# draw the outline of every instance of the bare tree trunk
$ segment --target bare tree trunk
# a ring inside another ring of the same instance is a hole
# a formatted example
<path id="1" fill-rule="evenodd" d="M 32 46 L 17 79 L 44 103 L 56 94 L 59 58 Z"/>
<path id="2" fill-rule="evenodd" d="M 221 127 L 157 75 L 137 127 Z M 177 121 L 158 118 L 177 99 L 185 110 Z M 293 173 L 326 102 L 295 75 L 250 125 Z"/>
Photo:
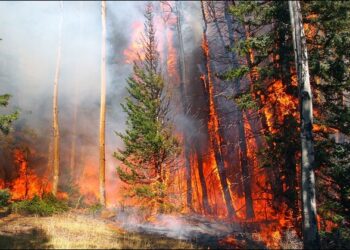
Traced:
<path id="1" fill-rule="evenodd" d="M 106 201 L 105 178 L 105 131 L 106 109 L 106 1 L 101 1 L 101 5 L 102 31 L 102 35 L 101 58 L 101 89 L 100 112 L 100 127 L 99 150 L 100 154 L 99 159 L 99 174 L 100 204 L 104 206 L 106 205 Z"/>
<path id="2" fill-rule="evenodd" d="M 59 25 L 59 34 L 58 47 L 56 67 L 54 84 L 53 105 L 53 162 L 53 181 L 52 192 L 55 196 L 57 193 L 59 178 L 60 153 L 60 134 L 59 130 L 58 111 L 58 83 L 60 75 L 61 63 L 61 58 L 62 36 L 63 14 L 63 3 L 61 0 L 60 5 L 61 11 L 61 15 Z"/>
<path id="3" fill-rule="evenodd" d="M 291 22 L 293 37 L 293 41 L 295 56 L 295 60 L 298 78 L 299 92 L 299 100 L 301 124 L 301 150 L 302 160 L 301 164 L 302 182 L 302 204 L 303 226 L 303 243 L 305 249 L 319 249 L 320 245 L 317 222 L 316 201 L 315 186 L 314 163 L 314 150 L 312 130 L 313 120 L 312 94 L 311 89 L 309 75 L 308 59 L 305 35 L 302 20 L 300 1 L 289 1 L 289 7 Z"/>

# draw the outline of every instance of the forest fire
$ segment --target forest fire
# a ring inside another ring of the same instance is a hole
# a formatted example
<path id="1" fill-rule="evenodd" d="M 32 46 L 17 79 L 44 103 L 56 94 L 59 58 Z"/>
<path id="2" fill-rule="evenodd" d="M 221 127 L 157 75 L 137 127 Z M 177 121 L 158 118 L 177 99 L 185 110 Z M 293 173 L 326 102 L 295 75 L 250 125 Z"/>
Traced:
<path id="1" fill-rule="evenodd" d="M 131 41 L 132 41 L 129 47 L 123 51 L 124 56 L 125 60 L 126 63 L 131 64 L 135 61 L 138 61 L 141 57 L 141 61 L 143 57 L 144 56 L 142 52 L 142 44 L 140 39 L 140 35 L 143 29 L 143 23 L 138 21 L 135 21 L 132 26 L 132 30 Z"/>
<path id="2" fill-rule="evenodd" d="M 4 23 L 0 54 L 4 61 L 0 76 L 5 87 L 0 94 L 0 216 L 22 216 L 25 221 L 32 215 L 47 217 L 48 221 L 60 214 L 74 214 L 109 224 L 114 231 L 108 235 L 109 239 L 119 235 L 141 235 L 142 240 L 177 240 L 197 248 L 257 248 L 261 249 L 296 248 L 341 248 L 349 245 L 349 158 L 350 140 L 348 124 L 349 102 L 349 55 L 344 52 L 348 46 L 348 5 L 340 1 L 330 7 L 327 2 L 269 1 L 263 3 L 251 1 L 166 1 L 141 3 L 101 1 L 101 12 L 96 11 L 96 3 L 68 3 L 60 2 L 59 6 L 48 5 L 45 13 L 58 13 L 57 31 L 46 27 L 33 28 L 21 15 L 14 18 L 12 6 L 5 4 Z M 42 9 L 38 8 L 33 24 L 47 23 Z M 43 58 L 53 61 L 47 64 L 47 71 L 38 66 Z M 26 44 L 27 29 L 35 39 Z M 79 23 L 69 14 L 78 11 Z M 143 241 L 139 248 L 154 244 Z M 9 28 L 23 25 L 15 33 Z M 125 243 L 113 246 L 129 248 Z M 333 15 L 336 9 L 340 15 Z"/>
<path id="3" fill-rule="evenodd" d="M 79 180 L 78 186 L 79 184 L 81 194 L 83 194 L 87 202 L 91 204 L 96 203 L 99 196 L 98 189 L 98 180 L 96 180 L 96 176 L 98 173 L 97 169 L 95 164 L 89 164 L 85 165 L 83 171 L 82 176 Z"/>
<path id="4" fill-rule="evenodd" d="M 27 151 L 19 149 L 15 149 L 13 154 L 15 162 L 18 166 L 18 176 L 13 182 L 9 184 L 11 190 L 12 198 L 13 200 L 24 199 L 29 199 L 37 195 L 41 196 L 46 193 L 50 192 L 51 190 L 50 182 L 45 178 L 39 178 L 32 170 L 28 168 L 28 164 Z"/>

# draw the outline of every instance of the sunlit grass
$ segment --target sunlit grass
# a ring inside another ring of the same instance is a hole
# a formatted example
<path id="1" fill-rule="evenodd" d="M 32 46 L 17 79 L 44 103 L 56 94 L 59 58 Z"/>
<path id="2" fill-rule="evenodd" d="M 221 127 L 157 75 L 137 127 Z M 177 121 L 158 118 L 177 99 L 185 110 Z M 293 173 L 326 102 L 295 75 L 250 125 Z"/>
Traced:
<path id="1" fill-rule="evenodd" d="M 192 249 L 196 247 L 193 244 L 183 241 L 166 238 L 156 235 L 149 235 L 126 232 L 114 225 L 90 216 L 71 213 L 58 214 L 50 217 L 25 217 L 16 215 L 12 215 L 0 220 L 0 248 L 44 248 L 67 249 L 105 248 L 124 249 L 146 249 L 155 248 L 162 249 L 166 248 L 183 249 Z"/>

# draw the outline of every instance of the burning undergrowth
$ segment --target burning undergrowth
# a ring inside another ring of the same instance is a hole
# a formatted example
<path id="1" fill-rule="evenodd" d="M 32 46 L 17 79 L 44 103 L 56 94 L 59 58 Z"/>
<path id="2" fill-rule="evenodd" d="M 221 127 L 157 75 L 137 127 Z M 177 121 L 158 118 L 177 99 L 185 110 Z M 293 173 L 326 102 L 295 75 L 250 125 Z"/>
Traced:
<path id="1" fill-rule="evenodd" d="M 146 221 L 142 215 L 142 212 L 133 207 L 126 209 L 115 209 L 116 216 L 111 219 L 120 227 L 121 227 L 128 231 L 162 236 L 191 242 L 203 248 L 226 248 L 230 249 L 235 248 L 255 248 L 264 249 L 266 247 L 256 231 L 252 226 L 248 227 L 240 223 L 217 219 L 213 217 L 202 216 L 197 214 L 172 215 L 166 214 L 159 214 Z"/>

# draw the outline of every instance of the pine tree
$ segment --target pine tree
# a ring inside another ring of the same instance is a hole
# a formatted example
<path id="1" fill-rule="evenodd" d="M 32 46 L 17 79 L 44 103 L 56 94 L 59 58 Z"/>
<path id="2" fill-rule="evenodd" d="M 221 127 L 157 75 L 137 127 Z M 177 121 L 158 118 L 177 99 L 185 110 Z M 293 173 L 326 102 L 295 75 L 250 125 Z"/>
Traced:
<path id="1" fill-rule="evenodd" d="M 273 207 L 277 212 L 282 208 L 281 203 L 286 203 L 290 210 L 289 217 L 298 228 L 300 221 L 297 220 L 299 212 L 297 194 L 297 168 L 299 136 L 297 132 L 297 107 L 296 103 L 297 97 L 297 88 L 292 82 L 291 72 L 293 72 L 293 55 L 290 24 L 288 9 L 288 3 L 283 1 L 270 1 L 266 2 L 248 1 L 240 1 L 229 6 L 229 12 L 233 18 L 233 29 L 237 35 L 234 41 L 234 46 L 229 49 L 236 53 L 237 58 L 247 63 L 240 63 L 222 75 L 224 79 L 228 80 L 249 78 L 249 89 L 233 97 L 238 107 L 251 116 L 259 115 L 262 130 L 255 135 L 257 139 L 263 134 L 264 146 L 259 155 L 260 166 L 264 168 L 268 176 L 268 185 L 262 187 L 263 191 L 273 195 Z M 291 100 L 288 105 L 283 104 L 283 99 Z M 279 87 L 273 87 L 275 83 L 280 83 Z M 267 112 L 271 114 L 267 119 Z M 284 95 L 282 99 L 279 94 Z M 284 111 L 288 109 L 288 113 Z"/>
<path id="2" fill-rule="evenodd" d="M 159 203 L 164 203 L 166 184 L 165 168 L 170 164 L 177 152 L 177 141 L 171 134 L 171 125 L 167 116 L 168 110 L 168 102 L 164 94 L 164 82 L 159 65 L 159 54 L 157 50 L 157 42 L 155 38 L 155 32 L 153 20 L 153 4 L 147 3 L 145 13 L 145 28 L 141 40 L 143 49 L 139 55 L 139 60 L 134 62 L 133 73 L 127 80 L 128 86 L 127 88 L 129 95 L 122 107 L 127 114 L 127 128 L 125 133 L 118 133 L 126 148 L 115 153 L 115 157 L 121 161 L 122 165 L 117 167 L 117 171 L 121 180 L 132 185 L 132 193 L 138 197 L 143 198 L 147 198 L 155 200 Z"/>
<path id="3" fill-rule="evenodd" d="M 349 170 L 348 157 L 350 148 L 349 143 L 349 99 L 348 94 L 350 90 L 349 71 L 350 56 L 348 48 L 350 44 L 349 35 L 349 19 L 350 3 L 346 1 L 327 2 L 323 1 L 301 2 L 301 9 L 306 36 L 306 41 L 309 57 L 310 81 L 313 88 L 315 116 L 314 122 L 315 148 L 316 188 L 318 192 L 317 200 L 321 229 L 326 230 L 328 222 L 332 221 L 337 227 L 331 232 L 322 232 L 323 242 L 328 247 L 343 247 L 349 244 L 349 231 L 346 226 L 349 221 L 349 178 Z M 265 85 L 273 80 L 281 79 L 287 95 L 295 99 L 298 93 L 295 84 L 291 84 L 291 74 L 294 74 L 291 27 L 289 16 L 288 2 L 269 1 L 263 2 L 245 1 L 231 6 L 230 11 L 236 21 L 250 31 L 250 37 L 244 37 L 236 43 L 234 50 L 244 56 L 252 51 L 255 61 L 240 66 L 227 72 L 223 77 L 227 79 L 241 78 L 252 73 L 255 68 L 259 74 L 255 81 L 252 89 L 248 92 L 234 99 L 242 109 L 263 109 L 264 104 L 250 96 L 260 96 L 269 97 Z M 298 152 L 301 151 L 297 127 L 298 123 L 295 109 L 288 108 L 288 112 L 293 115 L 286 116 L 282 124 L 276 120 L 272 123 L 274 133 L 264 130 L 266 146 L 260 158 L 262 165 L 272 172 L 272 184 L 275 202 L 279 196 L 287 199 L 289 207 L 293 210 L 294 218 L 298 217 L 299 205 L 297 199 L 296 162 L 300 160 Z M 238 24 L 237 34 L 244 34 Z M 273 119 L 279 114 L 273 108 Z M 285 182 L 287 190 L 279 189 Z M 296 229 L 301 228 L 296 220 Z M 284 174 L 285 180 L 280 179 Z"/>
<path id="4" fill-rule="evenodd" d="M 17 110 L 16 112 L 9 114 L 4 115 L 0 115 L 0 131 L 5 135 L 9 133 L 11 128 L 11 124 L 17 119 L 18 119 L 19 112 Z M 3 94 L 5 95 L 0 95 L 0 107 L 5 107 L 8 105 L 10 97 L 12 97 L 8 94 Z"/>
<path id="5" fill-rule="evenodd" d="M 314 120 L 317 127 L 315 134 L 315 153 L 317 181 L 317 198 L 318 212 L 320 216 L 320 231 L 323 248 L 347 248 L 350 244 L 350 232 L 349 228 L 350 218 L 350 166 L 349 162 L 350 148 L 350 105 L 349 101 L 350 81 L 350 53 L 349 49 L 350 43 L 350 1 L 336 1 L 332 2 L 320 1 L 304 2 L 302 6 L 304 24 L 308 27 L 306 34 L 309 56 L 310 80 L 315 91 L 314 109 L 320 110 Z M 334 228 L 330 231 L 329 224 L 333 222 Z"/>

